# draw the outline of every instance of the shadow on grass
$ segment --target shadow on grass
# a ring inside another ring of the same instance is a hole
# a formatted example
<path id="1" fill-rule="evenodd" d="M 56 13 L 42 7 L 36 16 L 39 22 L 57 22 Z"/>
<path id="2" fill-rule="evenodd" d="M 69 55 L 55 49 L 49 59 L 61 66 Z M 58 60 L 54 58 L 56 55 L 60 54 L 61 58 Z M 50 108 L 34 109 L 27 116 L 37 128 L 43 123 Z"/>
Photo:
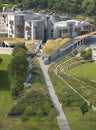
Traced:
<path id="1" fill-rule="evenodd" d="M 6 70 L 0 70 L 0 91 L 9 91 L 10 89 L 10 85 L 8 77 L 8 74 Z"/>

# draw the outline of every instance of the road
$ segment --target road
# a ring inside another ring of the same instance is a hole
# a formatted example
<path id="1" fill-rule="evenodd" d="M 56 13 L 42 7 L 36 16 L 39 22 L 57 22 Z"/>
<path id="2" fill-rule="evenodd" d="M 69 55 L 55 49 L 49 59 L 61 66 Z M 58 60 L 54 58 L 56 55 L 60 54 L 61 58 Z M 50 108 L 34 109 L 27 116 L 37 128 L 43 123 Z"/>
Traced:
<path id="1" fill-rule="evenodd" d="M 49 76 L 48 73 L 48 69 L 49 65 L 45 65 L 44 62 L 44 60 L 43 62 L 41 57 L 38 57 L 38 58 L 41 68 L 42 71 L 46 82 L 48 91 L 49 91 L 50 96 L 55 108 L 58 113 L 57 118 L 60 129 L 61 130 L 70 130 L 70 128 L 67 121 L 63 111 L 62 106 L 57 97 L 55 93 L 55 91 Z"/>

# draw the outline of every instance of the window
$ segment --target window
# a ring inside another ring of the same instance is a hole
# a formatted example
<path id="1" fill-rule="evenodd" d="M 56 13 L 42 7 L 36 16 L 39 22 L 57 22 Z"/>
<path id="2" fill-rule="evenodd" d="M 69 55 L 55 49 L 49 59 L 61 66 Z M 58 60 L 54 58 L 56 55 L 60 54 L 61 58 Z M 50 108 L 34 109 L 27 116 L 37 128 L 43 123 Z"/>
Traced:
<path id="1" fill-rule="evenodd" d="M 27 35 L 31 35 L 31 31 L 29 31 L 28 30 Z"/>
<path id="2" fill-rule="evenodd" d="M 51 37 L 53 37 L 53 29 L 51 29 Z"/>
<path id="3" fill-rule="evenodd" d="M 13 21 L 11 20 L 10 19 L 9 24 L 13 24 Z"/>
<path id="4" fill-rule="evenodd" d="M 79 33 L 81 30 L 81 28 L 75 28 L 75 32 Z"/>
<path id="5" fill-rule="evenodd" d="M 91 27 L 88 25 L 82 27 L 85 29 L 89 29 Z"/>
<path id="6" fill-rule="evenodd" d="M 12 35 L 9 35 L 9 38 L 12 38 Z"/>
<path id="7" fill-rule="evenodd" d="M 64 33 L 68 33 L 68 29 L 63 29 L 62 33 L 63 32 Z"/>
<path id="8" fill-rule="evenodd" d="M 31 40 L 31 37 L 26 38 L 29 40 Z"/>
<path id="9" fill-rule="evenodd" d="M 58 36 L 61 36 L 61 29 L 59 29 L 58 32 Z"/>

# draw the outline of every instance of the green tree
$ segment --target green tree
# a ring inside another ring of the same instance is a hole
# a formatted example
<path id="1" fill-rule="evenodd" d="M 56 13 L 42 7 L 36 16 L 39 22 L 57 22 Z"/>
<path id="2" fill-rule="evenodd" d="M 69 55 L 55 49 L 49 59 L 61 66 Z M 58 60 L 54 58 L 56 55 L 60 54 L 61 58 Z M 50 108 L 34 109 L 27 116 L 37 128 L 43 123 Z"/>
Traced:
<path id="1" fill-rule="evenodd" d="M 88 49 L 87 53 L 88 57 L 88 59 L 91 59 L 92 57 L 92 49 Z"/>
<path id="2" fill-rule="evenodd" d="M 3 60 L 0 56 L 0 62 L 1 64 Z"/>
<path id="3" fill-rule="evenodd" d="M 15 79 L 16 77 L 18 81 L 23 82 L 24 82 L 27 72 L 28 62 L 26 58 L 24 58 L 26 57 L 21 55 L 17 55 L 14 57 L 13 58 L 11 62 L 8 67 L 8 70 L 10 82 L 11 82 L 11 81 L 15 75 Z"/>
<path id="4" fill-rule="evenodd" d="M 87 103 L 85 101 L 81 106 L 80 108 L 82 115 L 86 115 L 84 114 L 87 113 L 89 109 L 89 107 Z"/>
<path id="5" fill-rule="evenodd" d="M 25 53 L 26 55 L 26 49 L 24 44 L 19 44 L 15 46 L 13 50 L 12 55 L 15 56 L 16 54 L 17 53 L 22 51 L 24 55 Z"/>
<path id="6" fill-rule="evenodd" d="M 22 114 L 20 118 L 22 122 L 25 122 L 31 119 L 32 117 L 32 116 L 36 115 L 36 113 L 32 106 L 28 106 L 25 110 L 23 114 Z"/>
<path id="7" fill-rule="evenodd" d="M 32 106 L 28 106 L 25 110 L 24 112 L 27 116 L 32 117 L 34 115 L 36 115 L 36 113 L 33 107 Z"/>
<path id="8" fill-rule="evenodd" d="M 86 60 L 93 58 L 92 57 L 92 51 L 93 50 L 89 49 L 86 51 L 87 50 L 82 50 L 80 56 L 81 54 L 81 58 L 82 57 Z"/>
<path id="9" fill-rule="evenodd" d="M 42 108 L 40 108 L 36 111 L 36 115 L 40 117 L 44 115 L 44 112 Z"/>
<path id="10" fill-rule="evenodd" d="M 73 49 L 73 53 L 72 51 L 73 55 L 77 55 L 78 51 L 75 49 L 74 51 Z"/>
<path id="11" fill-rule="evenodd" d="M 80 54 L 82 58 L 85 54 L 87 54 L 87 51 L 86 50 L 82 50 Z"/>
<path id="12" fill-rule="evenodd" d="M 23 89 L 24 88 L 23 84 L 25 80 L 27 74 L 28 62 L 26 58 L 27 57 L 26 53 L 25 46 L 21 45 L 17 45 L 13 50 L 13 58 L 11 62 L 8 67 L 9 81 L 10 79 L 11 87 L 11 94 L 15 99 Z"/>
<path id="13" fill-rule="evenodd" d="M 29 118 L 26 114 L 22 114 L 20 117 L 21 121 L 25 123 L 25 122 L 29 120 Z"/>
<path id="14" fill-rule="evenodd" d="M 14 98 L 15 100 L 16 98 L 19 94 L 21 90 L 22 90 L 24 86 L 15 79 L 11 82 L 11 86 L 10 84 L 11 88 L 11 94 Z"/>

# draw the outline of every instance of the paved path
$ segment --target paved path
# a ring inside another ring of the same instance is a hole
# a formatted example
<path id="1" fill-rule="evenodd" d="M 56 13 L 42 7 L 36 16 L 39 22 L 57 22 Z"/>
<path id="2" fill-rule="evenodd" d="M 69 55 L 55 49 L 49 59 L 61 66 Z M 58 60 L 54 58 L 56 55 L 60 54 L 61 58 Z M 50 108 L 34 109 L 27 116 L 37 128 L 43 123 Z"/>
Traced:
<path id="1" fill-rule="evenodd" d="M 38 57 L 38 58 L 42 71 L 44 75 L 44 76 L 47 86 L 50 96 L 55 108 L 56 109 L 58 113 L 57 118 L 60 129 L 61 130 L 70 130 L 70 128 L 67 121 L 65 116 L 61 105 L 55 93 L 55 91 L 51 81 L 48 74 L 48 68 L 49 66 L 44 64 L 44 62 L 43 62 L 41 57 Z"/>
<path id="2" fill-rule="evenodd" d="M 0 47 L 0 54 L 10 54 L 11 56 L 12 50 L 14 48 L 7 47 Z"/>

